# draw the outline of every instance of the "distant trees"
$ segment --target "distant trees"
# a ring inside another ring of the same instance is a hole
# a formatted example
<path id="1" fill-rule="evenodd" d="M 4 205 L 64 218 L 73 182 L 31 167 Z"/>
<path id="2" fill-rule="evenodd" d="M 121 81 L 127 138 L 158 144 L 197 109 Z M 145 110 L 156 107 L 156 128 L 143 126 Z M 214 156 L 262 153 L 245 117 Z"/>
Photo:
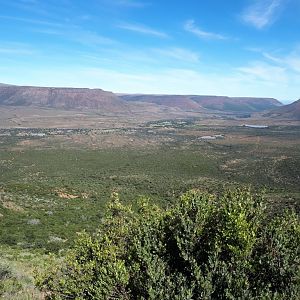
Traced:
<path id="1" fill-rule="evenodd" d="M 63 263 L 49 265 L 43 274 L 36 275 L 37 286 L 47 294 L 49 299 L 168 299 L 172 300 L 203 299 L 299 299 L 299 266 L 300 224 L 298 216 L 293 211 L 267 221 L 264 202 L 261 196 L 244 189 L 238 189 L 226 192 L 220 196 L 192 191 L 183 195 L 173 207 L 163 210 L 146 199 L 139 200 L 136 209 L 121 203 L 116 193 L 108 206 L 106 217 L 102 220 L 98 232 L 92 236 L 85 233 L 80 234 L 73 249 L 68 253 Z"/>

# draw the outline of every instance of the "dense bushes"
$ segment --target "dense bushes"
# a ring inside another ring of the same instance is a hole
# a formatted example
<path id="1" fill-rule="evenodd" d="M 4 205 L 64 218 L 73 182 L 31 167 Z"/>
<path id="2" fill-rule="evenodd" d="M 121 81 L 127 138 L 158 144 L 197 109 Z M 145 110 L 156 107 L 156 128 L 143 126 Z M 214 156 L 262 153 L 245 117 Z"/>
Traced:
<path id="1" fill-rule="evenodd" d="M 39 274 L 36 279 L 38 287 L 47 293 L 49 299 L 184 299 L 297 299 L 299 295 L 299 262 L 300 226 L 298 217 L 293 213 L 287 213 L 283 216 L 267 221 L 262 197 L 247 190 L 233 190 L 219 196 L 191 191 L 182 196 L 174 207 L 164 210 L 152 204 L 146 199 L 140 200 L 135 211 L 129 206 L 124 206 L 115 194 L 109 205 L 107 215 L 101 222 L 99 230 L 93 237 L 85 233 L 80 234 L 75 246 L 60 265 L 50 264 L 43 274 Z"/>

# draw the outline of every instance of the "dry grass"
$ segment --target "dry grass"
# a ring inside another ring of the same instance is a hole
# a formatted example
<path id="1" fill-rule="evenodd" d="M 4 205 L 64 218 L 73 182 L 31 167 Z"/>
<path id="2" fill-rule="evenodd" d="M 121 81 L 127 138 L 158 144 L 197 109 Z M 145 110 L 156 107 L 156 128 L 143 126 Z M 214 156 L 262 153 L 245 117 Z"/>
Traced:
<path id="1" fill-rule="evenodd" d="M 1 279 L 0 292 L 0 299 L 19 300 L 41 300 L 45 299 L 44 294 L 37 290 L 34 285 L 33 273 L 36 268 L 41 265 L 41 261 L 44 257 L 31 253 L 25 251 L 21 252 L 13 249 L 0 247 L 0 268 L 7 270 L 7 274 Z"/>

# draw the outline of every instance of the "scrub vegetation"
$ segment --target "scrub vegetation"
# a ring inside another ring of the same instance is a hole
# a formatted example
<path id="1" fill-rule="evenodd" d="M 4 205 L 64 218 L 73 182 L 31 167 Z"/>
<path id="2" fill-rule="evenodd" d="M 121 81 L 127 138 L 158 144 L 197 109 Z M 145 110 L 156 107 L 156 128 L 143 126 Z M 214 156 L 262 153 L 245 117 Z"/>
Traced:
<path id="1" fill-rule="evenodd" d="M 283 216 L 269 219 L 265 213 L 265 206 L 260 196 L 245 190 L 233 190 L 218 196 L 196 191 L 191 191 L 182 195 L 177 203 L 169 209 L 163 210 L 145 198 L 140 199 L 135 210 L 131 206 L 122 204 L 115 193 L 112 200 L 96 234 L 92 235 L 83 232 L 77 240 L 74 248 L 68 252 L 64 261 L 50 266 L 41 274 L 37 275 L 37 286 L 44 291 L 47 299 L 223 299 L 299 299 L 299 265 L 300 223 L 296 213 L 286 212 Z"/>
<path id="2" fill-rule="evenodd" d="M 299 125 L 271 125 L 264 129 L 247 128 L 236 124 L 241 121 L 223 120 L 210 122 L 195 118 L 186 119 L 153 121 L 130 127 L 95 129 L 54 129 L 37 128 L 2 129 L 0 133 L 0 219 L 1 269 L 4 274 L 1 278 L 1 293 L 5 299 L 44 299 L 45 295 L 57 295 L 60 288 L 65 289 L 52 277 L 53 289 L 45 283 L 45 277 L 39 275 L 38 284 L 45 291 L 39 292 L 33 285 L 33 269 L 40 274 L 45 261 L 68 263 L 70 253 L 76 253 L 81 242 L 90 240 L 92 246 L 102 240 L 93 235 L 108 220 L 106 209 L 112 194 L 118 193 L 120 198 L 119 205 L 131 211 L 130 221 L 135 229 L 137 220 L 141 206 L 136 199 L 148 199 L 148 205 L 157 210 L 157 219 L 149 220 L 154 232 L 150 239 L 156 239 L 162 246 L 164 232 L 157 238 L 154 225 L 155 221 L 171 232 L 171 226 L 178 227 L 165 217 L 170 213 L 176 220 L 175 212 L 184 197 L 202 199 L 214 198 L 214 212 L 222 209 L 215 204 L 228 195 L 226 191 L 246 188 L 250 186 L 255 193 L 264 193 L 266 207 L 262 221 L 269 225 L 286 221 L 294 224 L 300 208 L 299 172 L 300 164 Z M 164 261 L 160 269 L 148 271 L 156 273 L 163 272 L 165 287 L 177 286 L 180 280 L 185 283 L 186 297 L 194 294 L 195 284 L 203 284 L 203 296 L 218 287 L 209 287 L 210 283 L 195 283 L 196 269 L 178 270 L 178 279 L 168 277 L 173 271 L 170 261 Z M 251 262 L 247 268 L 233 270 L 245 272 L 241 290 L 248 284 L 247 292 L 254 297 L 254 286 L 250 284 L 250 277 L 255 276 L 254 263 L 254 254 L 267 233 L 257 229 L 255 242 L 246 260 Z M 219 249 L 216 253 L 205 262 L 197 261 L 194 267 L 200 268 L 203 276 L 220 276 L 210 272 L 224 272 L 236 267 L 222 266 Z M 150 284 L 147 296 L 132 290 L 132 278 L 138 279 L 137 274 L 128 269 L 129 259 L 120 272 L 121 287 L 126 297 L 150 297 Z M 296 293 L 287 290 L 270 288 L 262 292 L 278 297 Z M 286 209 L 293 212 L 290 220 L 281 218 Z M 214 140 L 203 140 L 202 136 L 222 136 Z M 171 257 L 168 249 L 161 249 L 165 255 Z M 164 292 L 158 286 L 153 295 Z M 228 287 L 234 280 L 225 276 L 226 277 Z M 175 288 L 176 297 L 184 297 Z M 147 280 L 140 278 L 140 286 Z M 142 237 L 136 233 L 128 233 L 130 238 L 132 234 Z M 231 299 L 228 293 L 224 299 Z M 123 252 L 122 257 L 130 252 Z M 291 253 L 297 253 L 295 248 Z"/>

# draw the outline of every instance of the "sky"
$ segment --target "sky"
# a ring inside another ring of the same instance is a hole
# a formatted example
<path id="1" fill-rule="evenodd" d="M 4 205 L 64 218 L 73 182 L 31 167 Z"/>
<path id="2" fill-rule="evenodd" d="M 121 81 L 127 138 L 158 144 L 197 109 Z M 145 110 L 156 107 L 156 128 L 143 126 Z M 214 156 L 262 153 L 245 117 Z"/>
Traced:
<path id="1" fill-rule="evenodd" d="M 155 0 L 0 0 L 0 82 L 21 85 L 79 87 L 100 88 L 114 92 L 127 93 L 183 94 L 273 97 L 287 103 L 300 99 L 300 0 Z"/>

